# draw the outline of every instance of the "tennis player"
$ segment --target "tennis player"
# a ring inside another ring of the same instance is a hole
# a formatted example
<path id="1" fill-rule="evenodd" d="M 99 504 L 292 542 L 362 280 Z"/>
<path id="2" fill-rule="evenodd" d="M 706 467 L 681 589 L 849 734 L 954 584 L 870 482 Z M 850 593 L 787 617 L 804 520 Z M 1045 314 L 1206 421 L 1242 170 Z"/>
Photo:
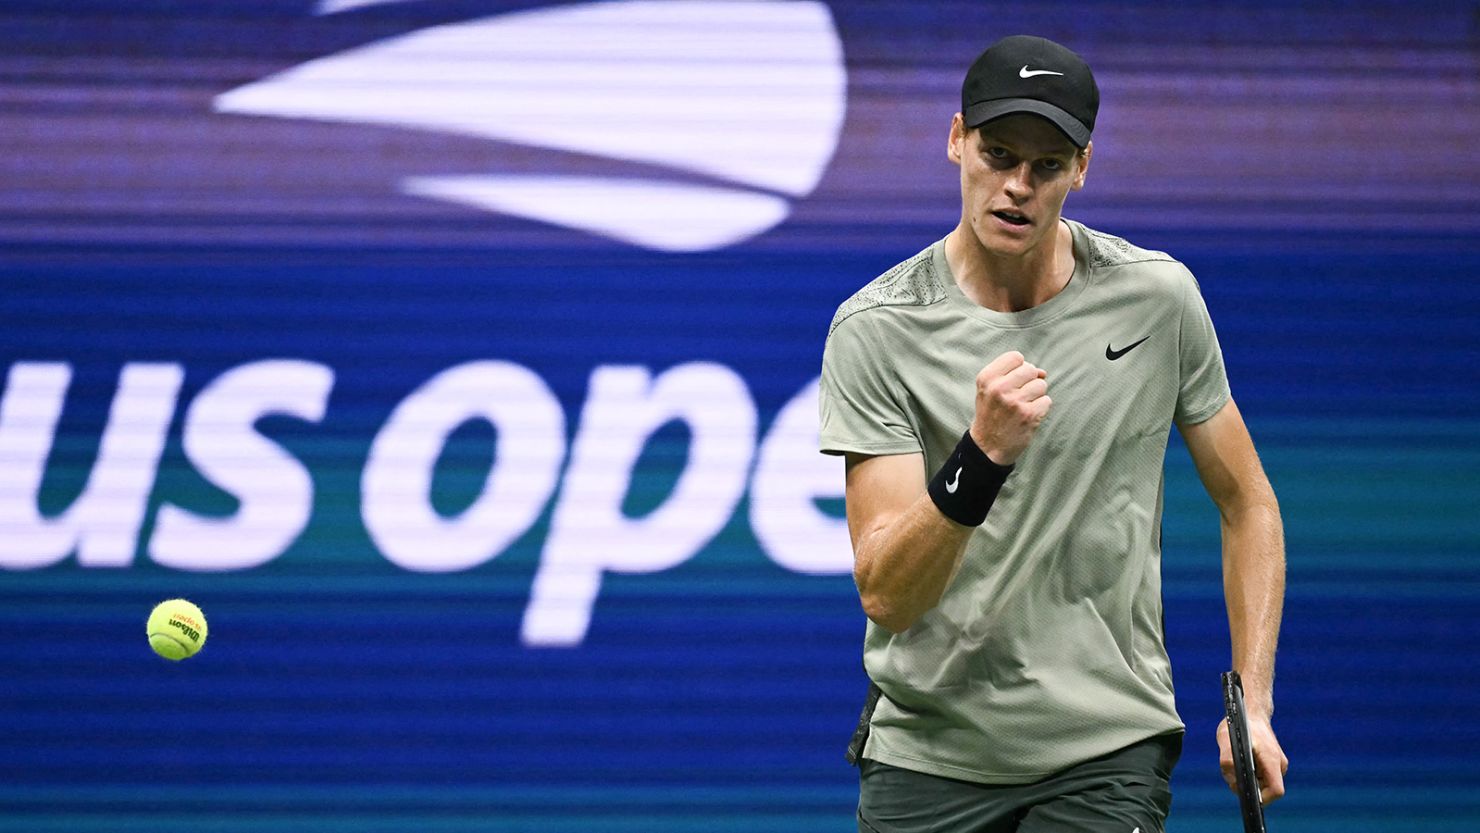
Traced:
<path id="1" fill-rule="evenodd" d="M 1161 603 L 1160 544 L 1164 458 L 1171 424 L 1177 425 L 1222 520 L 1223 574 L 1235 669 L 1242 673 L 1265 797 L 1280 797 L 1287 763 L 1272 728 L 1272 679 L 1284 584 L 1282 525 L 1276 500 L 1230 392 L 1216 335 L 1194 278 L 1180 262 L 1060 217 L 1067 195 L 1085 184 L 1100 93 L 1082 58 L 1048 39 L 1015 35 L 992 45 L 969 67 L 949 133 L 947 156 L 960 167 L 962 214 L 954 231 L 862 288 L 838 309 L 826 341 L 821 388 L 821 450 L 846 456 L 846 501 L 859 595 L 868 620 L 863 658 L 874 688 L 850 752 L 860 765 L 859 831 L 1092 831 L 1146 833 L 1163 830 L 1170 806 L 1169 777 L 1180 756 L 1184 726 L 1175 709 Z M 1232 774 L 1225 728 L 1218 735 L 1225 777 Z"/>

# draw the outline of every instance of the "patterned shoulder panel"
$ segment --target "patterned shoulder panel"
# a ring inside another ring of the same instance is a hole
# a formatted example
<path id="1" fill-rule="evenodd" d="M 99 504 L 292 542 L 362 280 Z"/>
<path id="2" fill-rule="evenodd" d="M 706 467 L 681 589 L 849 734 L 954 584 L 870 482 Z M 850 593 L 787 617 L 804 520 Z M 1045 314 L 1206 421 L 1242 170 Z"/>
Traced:
<path id="1" fill-rule="evenodd" d="M 1086 237 L 1089 244 L 1089 255 L 1092 268 L 1104 268 L 1151 261 L 1176 262 L 1174 258 L 1164 252 L 1137 247 L 1122 238 L 1107 234 L 1085 227 Z"/>
<path id="2" fill-rule="evenodd" d="M 932 268 L 933 247 L 930 247 L 893 267 L 858 291 L 838 308 L 829 329 L 829 337 L 843 321 L 855 314 L 878 306 L 928 305 L 944 299 L 945 295 L 931 274 Z"/>

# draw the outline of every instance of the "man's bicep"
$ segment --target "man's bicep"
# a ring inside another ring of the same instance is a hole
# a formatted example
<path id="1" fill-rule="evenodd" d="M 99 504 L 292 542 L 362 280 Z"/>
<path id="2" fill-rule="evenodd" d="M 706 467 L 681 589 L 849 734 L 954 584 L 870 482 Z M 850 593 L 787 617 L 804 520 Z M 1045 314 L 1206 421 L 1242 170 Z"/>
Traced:
<path id="1" fill-rule="evenodd" d="M 916 453 L 871 456 L 852 453 L 846 454 L 845 504 L 850 535 L 856 553 L 860 540 L 868 534 L 887 525 L 909 508 L 926 490 L 922 454 Z"/>

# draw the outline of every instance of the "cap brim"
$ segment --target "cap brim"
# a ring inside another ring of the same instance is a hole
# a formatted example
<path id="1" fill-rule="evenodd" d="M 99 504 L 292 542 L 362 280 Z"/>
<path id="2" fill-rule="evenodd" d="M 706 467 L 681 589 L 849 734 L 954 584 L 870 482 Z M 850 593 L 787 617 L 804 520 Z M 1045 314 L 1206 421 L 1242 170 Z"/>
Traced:
<path id="1" fill-rule="evenodd" d="M 997 118 L 1016 113 L 1030 113 L 1043 117 L 1055 125 L 1079 148 L 1087 147 L 1090 137 L 1090 129 L 1066 111 L 1050 103 L 1031 98 L 1012 98 L 986 101 L 972 105 L 962 114 L 966 127 L 975 127 Z"/>

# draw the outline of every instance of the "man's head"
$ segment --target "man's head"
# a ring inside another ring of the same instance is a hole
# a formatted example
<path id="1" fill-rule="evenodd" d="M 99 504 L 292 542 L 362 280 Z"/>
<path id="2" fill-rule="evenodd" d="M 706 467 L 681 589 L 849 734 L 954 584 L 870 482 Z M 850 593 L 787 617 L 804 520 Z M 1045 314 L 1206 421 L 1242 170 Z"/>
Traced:
<path id="1" fill-rule="evenodd" d="M 1054 42 L 1034 36 L 1019 35 L 1004 38 L 986 49 L 970 67 L 963 82 L 961 111 L 966 128 L 975 128 L 994 119 L 1015 113 L 1032 113 L 1052 123 L 1079 148 L 1088 146 L 1099 106 L 1099 91 L 1089 67 L 1077 54 Z"/>
<path id="2" fill-rule="evenodd" d="M 953 118 L 947 155 L 961 167 L 963 220 L 985 248 L 1006 255 L 1021 255 L 1053 239 L 1068 191 L 1082 187 L 1093 149 L 1090 138 L 1098 108 L 1099 93 L 1088 66 L 1074 52 L 1043 38 L 1013 35 L 989 47 L 970 67 L 962 87 L 962 110 Z"/>

